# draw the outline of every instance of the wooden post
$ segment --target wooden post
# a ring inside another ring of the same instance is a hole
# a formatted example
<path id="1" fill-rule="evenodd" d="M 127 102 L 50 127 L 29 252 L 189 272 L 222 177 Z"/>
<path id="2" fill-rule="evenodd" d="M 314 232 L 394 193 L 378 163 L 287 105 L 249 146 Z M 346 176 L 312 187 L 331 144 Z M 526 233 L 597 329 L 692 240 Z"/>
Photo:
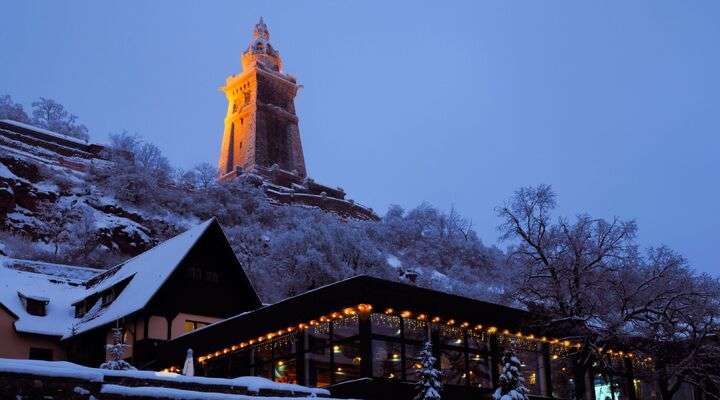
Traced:
<path id="1" fill-rule="evenodd" d="M 370 313 L 359 313 L 359 328 L 360 350 L 361 359 L 360 368 L 360 373 L 361 377 L 372 378 L 372 360 L 373 356 L 372 351 L 372 345 L 371 326 Z"/>
<path id="2" fill-rule="evenodd" d="M 492 381 L 493 388 L 499 387 L 499 377 L 500 371 L 499 367 L 501 359 L 501 355 L 500 353 L 499 346 L 496 334 L 489 334 L 488 338 L 489 342 L 490 352 L 490 369 Z"/>
<path id="3" fill-rule="evenodd" d="M 627 381 L 626 384 L 626 389 L 628 393 L 629 400 L 637 400 L 637 393 L 635 389 L 634 380 L 634 373 L 633 369 L 632 360 L 628 357 L 623 359 L 624 363 L 625 375 Z"/>
<path id="4" fill-rule="evenodd" d="M 541 365 L 542 367 L 540 371 L 541 375 L 540 377 L 541 387 L 541 395 L 548 397 L 552 397 L 553 390 L 552 383 L 552 374 L 550 356 L 550 345 L 547 343 L 541 343 L 542 364 Z"/>
<path id="5" fill-rule="evenodd" d="M 301 385 L 307 386 L 308 384 L 306 362 L 307 357 L 305 351 L 305 340 L 306 332 L 303 330 L 299 330 L 296 334 L 295 342 L 296 344 L 296 356 L 295 360 L 296 368 L 297 383 Z"/>

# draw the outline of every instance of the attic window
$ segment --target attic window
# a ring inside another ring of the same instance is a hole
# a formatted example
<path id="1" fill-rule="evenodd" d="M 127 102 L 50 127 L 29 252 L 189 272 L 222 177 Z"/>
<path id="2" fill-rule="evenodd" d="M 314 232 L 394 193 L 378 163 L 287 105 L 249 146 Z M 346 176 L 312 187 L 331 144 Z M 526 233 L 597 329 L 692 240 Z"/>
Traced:
<path id="1" fill-rule="evenodd" d="M 29 296 L 22 293 L 18 292 L 18 295 L 28 314 L 38 316 L 47 316 L 47 311 L 46 307 L 49 302 L 49 299 Z"/>

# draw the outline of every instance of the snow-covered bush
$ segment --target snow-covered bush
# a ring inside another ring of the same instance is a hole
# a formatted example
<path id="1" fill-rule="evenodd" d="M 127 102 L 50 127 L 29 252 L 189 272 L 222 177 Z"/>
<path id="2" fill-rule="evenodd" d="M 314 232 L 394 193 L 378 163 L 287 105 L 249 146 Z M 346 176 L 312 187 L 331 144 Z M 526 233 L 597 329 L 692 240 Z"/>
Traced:
<path id="1" fill-rule="evenodd" d="M 502 368 L 499 379 L 499 386 L 492 396 L 493 400 L 528 400 L 528 390 L 524 384 L 524 379 L 521 374 L 521 363 L 514 353 L 510 350 L 505 352 L 502 359 Z"/>
<path id="2" fill-rule="evenodd" d="M 85 125 L 77 123 L 77 116 L 68 112 L 62 105 L 51 99 L 40 97 L 39 100 L 32 103 L 32 124 L 39 127 L 63 134 L 75 137 L 87 141 L 89 140 L 88 130 Z"/>
<path id="3" fill-rule="evenodd" d="M 123 342 L 122 333 L 122 328 L 112 328 L 112 337 L 113 343 L 106 345 L 108 352 L 110 356 L 110 360 L 101 364 L 99 368 L 113 370 L 133 370 L 137 369 L 123 359 L 124 354 L 126 349 L 131 347 Z"/>
<path id="4" fill-rule="evenodd" d="M 13 101 L 10 95 L 0 95 L 0 119 L 8 119 L 16 121 L 25 123 L 29 123 L 30 120 L 24 109 L 22 105 Z"/>
<path id="5" fill-rule="evenodd" d="M 442 392 L 441 373 L 435 367 L 436 359 L 432 354 L 432 345 L 431 341 L 427 341 L 424 346 L 423 350 L 421 351 L 418 362 L 422 365 L 417 371 L 419 378 L 415 386 L 417 393 L 414 400 L 441 400 L 441 390 Z"/>

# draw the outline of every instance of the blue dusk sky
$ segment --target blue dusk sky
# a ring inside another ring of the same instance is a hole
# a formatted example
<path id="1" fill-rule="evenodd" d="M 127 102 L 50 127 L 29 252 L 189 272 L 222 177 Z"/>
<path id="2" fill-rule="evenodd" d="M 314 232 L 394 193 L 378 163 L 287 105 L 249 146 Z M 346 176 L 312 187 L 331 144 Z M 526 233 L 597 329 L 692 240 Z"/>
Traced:
<path id="1" fill-rule="evenodd" d="M 249 42 L 252 27 L 261 14 L 269 25 L 272 41 L 283 57 L 285 68 L 304 85 L 296 101 L 308 171 L 318 182 L 342 186 L 353 198 L 383 213 L 391 203 L 411 208 L 425 201 L 447 210 L 453 206 L 470 220 L 486 244 L 498 244 L 494 209 L 520 186 L 549 183 L 559 195 L 559 213 L 571 216 L 583 210 L 597 217 L 637 219 L 643 246 L 666 244 L 686 255 L 699 270 L 720 274 L 720 50 L 720 1 L 470 1 L 466 2 L 274 1 L 17 1 L 3 1 L 0 34 L 0 90 L 26 105 L 39 96 L 55 98 L 89 127 L 92 141 L 105 142 L 109 133 L 129 130 L 158 145 L 175 166 L 189 168 L 200 162 L 217 162 L 226 103 L 218 89 L 228 75 L 240 72 L 240 55 Z"/>

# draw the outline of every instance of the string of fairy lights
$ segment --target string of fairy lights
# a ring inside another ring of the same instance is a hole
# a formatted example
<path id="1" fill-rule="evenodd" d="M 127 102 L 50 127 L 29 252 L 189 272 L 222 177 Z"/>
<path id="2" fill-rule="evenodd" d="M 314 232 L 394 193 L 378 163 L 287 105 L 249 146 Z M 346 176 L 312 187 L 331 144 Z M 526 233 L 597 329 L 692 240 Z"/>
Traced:
<path id="1" fill-rule="evenodd" d="M 449 318 L 406 310 L 398 311 L 388 307 L 381 313 L 372 313 L 374 307 L 369 304 L 359 304 L 301 323 L 267 333 L 256 338 L 241 342 L 204 355 L 197 358 L 200 363 L 246 348 L 262 346 L 266 349 L 270 346 L 276 346 L 283 341 L 291 341 L 299 331 L 308 331 L 312 334 L 328 335 L 330 331 L 330 322 L 332 321 L 336 329 L 344 327 L 349 328 L 357 324 L 359 314 L 372 314 L 373 322 L 391 329 L 400 329 L 401 319 L 406 331 L 419 333 L 427 329 L 428 323 L 440 329 L 442 334 L 448 337 L 460 337 L 466 332 L 473 340 L 484 341 L 490 335 L 496 335 L 499 344 L 523 350 L 537 350 L 540 343 L 547 343 L 550 347 L 550 353 L 553 360 L 566 357 L 583 347 L 581 343 L 519 332 L 514 332 L 494 326 L 485 326 Z M 629 358 L 635 367 L 648 368 L 652 362 L 652 358 L 637 356 L 634 353 L 619 351 L 608 348 L 600 351 L 611 358 Z"/>

